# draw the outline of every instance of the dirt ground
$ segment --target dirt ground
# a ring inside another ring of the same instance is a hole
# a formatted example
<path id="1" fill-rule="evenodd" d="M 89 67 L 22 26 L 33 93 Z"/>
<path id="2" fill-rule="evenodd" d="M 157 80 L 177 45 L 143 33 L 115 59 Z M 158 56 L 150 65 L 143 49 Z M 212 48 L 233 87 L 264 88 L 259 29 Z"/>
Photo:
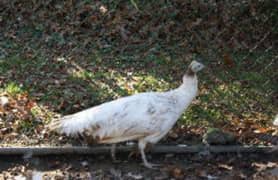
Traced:
<path id="1" fill-rule="evenodd" d="M 109 155 L 91 156 L 58 156 L 36 157 L 22 157 L 18 156 L 8 157 L 0 157 L 0 179 L 73 179 L 154 179 L 158 180 L 169 179 L 258 179 L 271 180 L 278 179 L 278 158 L 277 154 L 224 154 L 203 156 L 199 154 L 188 154 L 184 155 L 164 154 L 154 155 L 148 154 L 148 158 L 151 162 L 162 164 L 161 168 L 156 170 L 146 168 L 142 166 L 140 156 L 128 158 L 128 154 L 118 154 L 119 163 L 112 163 Z"/>

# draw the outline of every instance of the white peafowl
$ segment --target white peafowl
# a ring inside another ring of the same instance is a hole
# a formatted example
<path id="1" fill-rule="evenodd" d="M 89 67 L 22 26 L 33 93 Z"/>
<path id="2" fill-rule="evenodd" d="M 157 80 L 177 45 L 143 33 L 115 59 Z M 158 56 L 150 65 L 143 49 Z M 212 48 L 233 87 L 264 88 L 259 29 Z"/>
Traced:
<path id="1" fill-rule="evenodd" d="M 196 61 L 192 61 L 183 77 L 183 83 L 178 88 L 165 92 L 151 92 L 141 93 L 117 99 L 82 111 L 74 114 L 65 116 L 59 119 L 54 120 L 50 125 L 50 129 L 68 135 L 86 134 L 95 139 L 99 143 L 112 144 L 111 153 L 113 160 L 115 157 L 115 143 L 117 143 L 132 140 L 138 140 L 138 145 L 144 165 L 148 168 L 152 168 L 157 165 L 148 162 L 144 151 L 147 143 L 155 144 L 166 135 L 174 125 L 183 112 L 190 104 L 197 94 L 198 88 L 197 72 L 204 68 L 204 65 Z"/>

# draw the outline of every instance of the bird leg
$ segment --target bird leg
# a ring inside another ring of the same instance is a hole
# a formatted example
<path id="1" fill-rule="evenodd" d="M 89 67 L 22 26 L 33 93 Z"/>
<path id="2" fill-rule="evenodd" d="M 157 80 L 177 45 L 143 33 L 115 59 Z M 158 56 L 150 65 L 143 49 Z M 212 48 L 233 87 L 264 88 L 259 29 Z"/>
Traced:
<path id="1" fill-rule="evenodd" d="M 138 149 L 135 149 L 131 151 L 128 156 L 128 159 L 131 159 L 133 156 L 137 158 L 140 154 L 140 153 Z M 144 152 L 145 150 L 145 152 L 149 152 L 151 149 L 153 145 L 149 143 L 147 144 L 146 145 Z"/>
<path id="2" fill-rule="evenodd" d="M 116 163 L 120 161 L 116 159 L 116 144 L 112 144 L 111 149 L 111 157 L 114 163 Z"/>
<path id="3" fill-rule="evenodd" d="M 144 151 L 147 143 L 143 140 L 139 140 L 138 145 L 141 155 L 143 162 L 145 167 L 152 169 L 157 169 L 153 166 L 161 166 L 158 164 L 152 164 L 147 161 L 146 156 Z"/>
<path id="4" fill-rule="evenodd" d="M 139 154 L 139 153 L 138 149 L 135 149 L 131 151 L 128 156 L 128 159 L 130 159 L 134 156 L 137 158 Z"/>

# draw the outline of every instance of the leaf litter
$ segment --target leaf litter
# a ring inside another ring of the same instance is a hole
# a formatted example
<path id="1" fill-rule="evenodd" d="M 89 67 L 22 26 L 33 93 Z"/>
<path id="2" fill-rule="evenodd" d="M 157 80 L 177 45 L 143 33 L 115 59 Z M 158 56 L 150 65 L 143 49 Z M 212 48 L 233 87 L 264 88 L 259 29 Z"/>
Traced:
<path id="1" fill-rule="evenodd" d="M 142 4 L 138 1 L 123 2 L 101 1 L 92 2 L 84 1 L 69 1 L 65 2 L 43 1 L 20 2 L 16 0 L 10 2 L 1 0 L 0 29 L 0 85 L 1 89 L 0 100 L 0 138 L 1 146 L 17 145 L 21 146 L 34 145 L 63 145 L 69 143 L 81 144 L 74 139 L 69 139 L 47 131 L 45 125 L 54 117 L 70 113 L 125 95 L 148 90 L 164 90 L 176 85 L 184 70 L 184 66 L 194 54 L 202 54 L 216 60 L 210 62 L 209 67 L 226 73 L 224 80 L 219 73 L 204 74 L 209 77 L 201 86 L 202 96 L 193 105 L 194 114 L 199 113 L 195 118 L 189 113 L 181 119 L 205 120 L 208 124 L 179 123 L 161 143 L 165 144 L 188 145 L 201 143 L 203 134 L 212 126 L 233 134 L 238 144 L 277 145 L 277 127 L 271 125 L 269 120 L 277 113 L 277 94 L 272 86 L 267 83 L 263 92 L 259 91 L 261 82 L 275 81 L 275 66 L 270 66 L 264 76 L 270 78 L 261 80 L 257 72 L 262 72 L 260 62 L 265 63 L 265 59 L 271 59 L 275 54 L 271 44 L 275 34 L 272 30 L 275 15 L 270 15 L 273 9 L 271 3 L 218 3 L 186 2 L 178 0 L 166 3 L 162 2 Z M 177 179 L 198 177 L 207 179 L 220 178 L 218 168 L 225 169 L 224 173 L 245 179 L 249 177 L 264 178 L 266 170 L 276 168 L 265 162 L 251 165 L 240 162 L 247 172 L 225 162 L 211 167 L 209 163 L 195 166 L 203 171 L 192 170 L 192 164 L 188 163 L 181 167 L 172 167 L 167 169 L 167 173 L 153 174 L 162 179 L 172 177 Z M 109 164 L 105 172 L 96 168 L 93 172 L 85 171 L 81 173 L 75 172 L 65 173 L 61 171 L 53 172 L 57 178 L 70 177 L 85 177 L 112 178 L 116 176 L 130 178 L 148 177 L 148 174 L 141 174 L 136 171 L 137 164 L 131 172 L 121 172 L 126 169 L 111 169 Z M 227 89 L 237 90 L 237 85 L 228 86 L 226 81 L 235 81 L 242 89 L 247 88 L 249 93 L 256 86 L 255 94 L 237 94 L 229 96 Z M 238 63 L 242 63 L 241 71 L 256 71 L 254 76 L 242 80 L 230 72 L 237 68 Z M 19 177 L 26 176 L 26 164 L 4 170 L 4 176 L 9 178 L 9 172 L 21 172 L 25 175 L 12 174 Z M 218 93 L 228 93 L 223 96 L 215 96 L 212 103 L 208 93 L 212 95 L 215 88 L 210 84 L 219 84 Z M 124 74 L 139 72 L 139 79 L 130 81 L 130 75 L 125 75 L 121 78 L 114 78 L 118 71 L 119 77 Z M 242 97 L 248 97 L 248 105 L 240 106 L 243 101 L 234 101 Z M 253 57 L 253 50 L 267 52 L 259 57 Z M 237 52 L 247 52 L 243 56 L 244 62 L 239 62 Z M 224 99 L 228 97 L 235 103 L 231 109 Z M 167 159 L 179 162 L 176 156 L 168 155 Z M 77 78 L 69 71 L 73 70 L 81 72 Z M 219 116 L 217 111 L 210 111 L 210 109 L 219 109 L 224 116 Z M 115 84 L 106 78 L 109 72 Z M 196 106 L 202 106 L 207 111 L 200 111 Z M 150 77 L 144 78 L 144 74 L 154 74 Z M 232 162 L 233 157 L 222 158 Z M 165 81 L 155 80 L 162 77 Z M 233 112 L 233 108 L 242 110 Z M 258 162 L 264 159 L 256 157 Z M 244 111 L 251 112 L 244 116 Z M 94 85 L 94 81 L 102 82 Z M 205 18 L 199 14 L 206 14 Z M 167 83 L 172 85 L 162 85 Z"/>

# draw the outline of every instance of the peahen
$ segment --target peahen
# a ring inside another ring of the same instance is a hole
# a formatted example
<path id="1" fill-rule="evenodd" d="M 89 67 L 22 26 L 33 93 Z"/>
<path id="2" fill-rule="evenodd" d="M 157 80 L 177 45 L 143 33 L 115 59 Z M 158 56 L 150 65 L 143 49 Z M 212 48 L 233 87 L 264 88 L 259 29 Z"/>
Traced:
<path id="1" fill-rule="evenodd" d="M 113 144 L 111 150 L 112 157 L 115 157 L 115 143 L 117 143 L 132 140 L 138 140 L 138 145 L 144 165 L 149 168 L 156 166 L 148 162 L 144 151 L 147 143 L 156 143 L 165 136 L 174 125 L 183 112 L 190 104 L 197 94 L 198 88 L 197 72 L 203 69 L 204 65 L 196 61 L 192 61 L 183 77 L 183 83 L 178 88 L 165 92 L 149 92 L 141 93 L 117 99 L 82 111 L 74 114 L 65 116 L 59 119 L 54 120 L 50 125 L 51 129 L 69 136 L 70 135 L 85 134 L 90 136 L 95 139 L 98 143 Z"/>

